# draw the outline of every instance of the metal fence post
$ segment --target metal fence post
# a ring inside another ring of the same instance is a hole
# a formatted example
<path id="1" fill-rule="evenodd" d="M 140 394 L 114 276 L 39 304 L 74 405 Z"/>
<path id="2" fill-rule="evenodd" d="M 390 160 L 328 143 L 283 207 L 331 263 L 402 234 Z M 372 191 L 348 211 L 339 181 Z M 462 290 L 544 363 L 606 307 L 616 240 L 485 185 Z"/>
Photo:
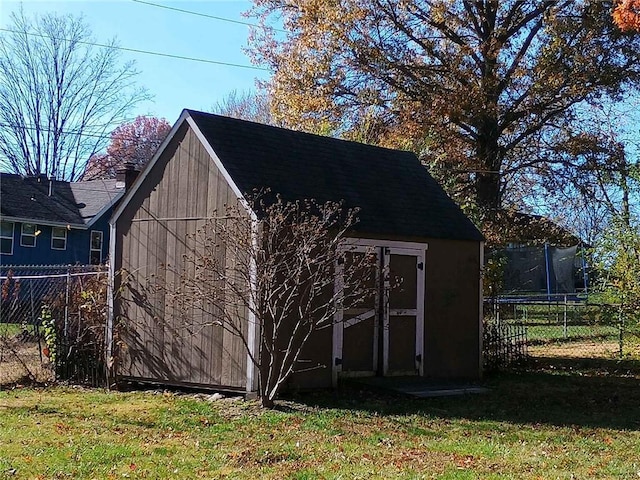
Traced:
<path id="1" fill-rule="evenodd" d="M 618 324 L 619 332 L 619 358 L 622 359 L 623 357 L 623 340 L 624 324 L 623 305 L 621 302 L 619 313 L 619 320 Z"/>
<path id="2" fill-rule="evenodd" d="M 564 306 L 563 331 L 563 335 L 566 340 L 568 336 L 567 319 L 567 307 L 568 309 L 567 300 L 567 295 L 564 295 Z"/>
<path id="3" fill-rule="evenodd" d="M 68 336 L 68 310 L 69 306 L 70 286 L 70 269 L 71 268 L 67 267 L 66 282 L 65 300 L 64 313 L 64 326 L 63 331 L 65 343 Z"/>

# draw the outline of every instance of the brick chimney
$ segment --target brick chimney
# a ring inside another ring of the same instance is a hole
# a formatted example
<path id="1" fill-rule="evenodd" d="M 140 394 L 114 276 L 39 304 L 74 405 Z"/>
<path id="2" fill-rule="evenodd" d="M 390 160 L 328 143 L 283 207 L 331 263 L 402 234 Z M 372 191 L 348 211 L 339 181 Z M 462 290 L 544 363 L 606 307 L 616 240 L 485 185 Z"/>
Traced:
<path id="1" fill-rule="evenodd" d="M 125 190 L 127 192 L 137 177 L 139 172 L 136 168 L 135 164 L 128 162 L 121 168 L 116 171 L 116 188 Z"/>

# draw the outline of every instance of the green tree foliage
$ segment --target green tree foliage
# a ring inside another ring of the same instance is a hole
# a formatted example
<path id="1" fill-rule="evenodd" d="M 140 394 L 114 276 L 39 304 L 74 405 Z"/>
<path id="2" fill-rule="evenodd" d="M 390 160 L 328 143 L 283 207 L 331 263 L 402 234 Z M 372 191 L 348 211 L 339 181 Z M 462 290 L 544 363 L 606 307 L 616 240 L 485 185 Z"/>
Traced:
<path id="1" fill-rule="evenodd" d="M 627 222 L 620 218 L 615 218 L 612 222 L 609 229 L 604 233 L 596 249 L 600 279 L 600 289 L 605 295 L 607 300 L 619 305 L 626 318 L 634 319 L 637 323 L 640 319 L 640 224 L 636 221 Z"/>
<path id="2" fill-rule="evenodd" d="M 622 32 L 613 24 L 611 2 L 596 0 L 548 0 L 544 1 L 490 0 L 344 0 L 339 2 L 320 0 L 254 0 L 253 14 L 260 18 L 265 28 L 254 29 L 251 41 L 256 61 L 269 65 L 275 73 L 267 86 L 275 116 L 289 126 L 314 131 L 317 125 L 328 121 L 337 132 L 347 136 L 367 125 L 365 139 L 383 145 L 412 149 L 422 156 L 458 200 L 477 206 L 480 219 L 504 206 L 521 206 L 526 196 L 543 192 L 547 180 L 576 167 L 558 152 L 557 146 L 584 132 L 580 125 L 581 112 L 592 103 L 617 101 L 624 92 L 636 90 L 640 76 L 640 35 Z M 286 36 L 269 26 L 276 22 L 284 27 Z"/>

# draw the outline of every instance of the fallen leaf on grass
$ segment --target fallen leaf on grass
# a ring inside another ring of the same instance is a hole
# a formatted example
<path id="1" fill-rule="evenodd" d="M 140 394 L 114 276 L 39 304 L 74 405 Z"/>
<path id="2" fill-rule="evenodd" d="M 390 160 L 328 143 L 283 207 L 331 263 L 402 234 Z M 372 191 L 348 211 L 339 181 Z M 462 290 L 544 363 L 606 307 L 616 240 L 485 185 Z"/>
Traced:
<path id="1" fill-rule="evenodd" d="M 456 465 L 459 469 L 462 468 L 467 468 L 471 466 L 474 462 L 475 459 L 473 455 L 455 455 L 454 458 Z"/>

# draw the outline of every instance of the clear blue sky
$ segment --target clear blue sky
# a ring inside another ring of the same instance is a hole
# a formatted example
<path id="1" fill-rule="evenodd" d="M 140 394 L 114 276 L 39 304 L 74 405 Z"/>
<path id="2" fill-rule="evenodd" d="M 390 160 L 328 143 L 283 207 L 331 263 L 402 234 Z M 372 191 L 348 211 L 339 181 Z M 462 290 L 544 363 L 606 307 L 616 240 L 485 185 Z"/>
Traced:
<path id="1" fill-rule="evenodd" d="M 52 12 L 82 14 L 93 32 L 96 42 L 103 43 L 115 36 L 122 47 L 245 65 L 252 65 L 243 49 L 247 47 L 249 27 L 164 9 L 127 0 L 70 0 L 64 1 L 28 0 L 21 2 L 13 0 L 0 0 L 0 27 L 7 28 L 11 11 L 19 9 L 21 4 L 27 14 Z M 240 91 L 255 90 L 255 79 L 268 79 L 268 72 L 125 52 L 121 52 L 123 60 L 135 60 L 137 69 L 140 73 L 138 80 L 154 97 L 153 101 L 142 104 L 134 114 L 152 115 L 166 118 L 171 124 L 175 121 L 183 108 L 189 108 L 210 111 L 213 105 L 234 89 Z M 250 8 L 251 1 L 232 0 L 181 1 L 147 0 L 153 3 L 240 21 L 252 22 L 240 14 Z"/>

